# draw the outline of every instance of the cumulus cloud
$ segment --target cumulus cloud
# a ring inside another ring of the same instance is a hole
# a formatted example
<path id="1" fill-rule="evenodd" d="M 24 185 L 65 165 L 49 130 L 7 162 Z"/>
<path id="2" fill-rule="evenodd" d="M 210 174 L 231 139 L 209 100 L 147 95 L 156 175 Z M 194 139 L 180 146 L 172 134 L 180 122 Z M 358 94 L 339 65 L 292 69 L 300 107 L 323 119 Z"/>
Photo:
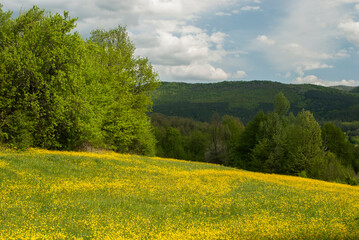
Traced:
<path id="1" fill-rule="evenodd" d="M 282 78 L 286 79 L 298 77 L 297 81 L 327 83 L 314 75 L 318 69 L 324 70 L 336 67 L 337 61 L 347 61 L 349 57 L 358 58 L 359 34 L 359 0 L 322 0 L 280 1 L 271 3 L 267 1 L 251 0 L 136 0 L 129 1 L 121 0 L 93 0 L 89 1 L 81 0 L 60 0 L 56 1 L 38 0 L 37 5 L 54 13 L 69 10 L 72 17 L 79 17 L 76 30 L 86 39 L 89 35 L 91 30 L 98 28 L 108 29 L 113 28 L 120 24 L 127 27 L 129 33 L 137 48 L 136 54 L 148 57 L 160 74 L 161 80 L 183 80 L 194 79 L 208 81 L 226 80 L 232 78 L 240 79 L 247 76 L 245 71 L 236 68 L 242 68 L 253 73 L 258 72 L 258 62 L 263 63 L 260 70 L 278 72 Z M 218 24 L 211 25 L 211 20 L 222 17 L 223 21 L 232 20 L 235 14 L 247 17 L 256 17 L 255 26 L 249 24 L 242 29 L 225 30 L 235 26 L 230 24 L 223 28 Z M 12 9 L 15 15 L 21 10 L 25 11 L 33 6 L 34 0 L 3 0 L 4 9 Z M 269 18 L 266 13 L 268 5 L 280 5 L 281 16 L 277 15 L 277 11 Z M 205 16 L 207 25 L 197 21 Z M 343 84 L 352 84 L 354 80 L 343 80 Z M 270 21 L 262 24 L 257 24 L 264 19 Z M 243 33 L 242 37 L 236 37 Z"/>
<path id="2" fill-rule="evenodd" d="M 188 27 L 182 28 L 178 26 L 177 31 L 168 31 L 158 30 L 155 34 L 134 36 L 135 41 L 145 41 L 146 37 L 148 40 L 148 44 L 145 43 L 137 48 L 137 54 L 143 56 L 150 56 L 151 60 L 154 64 L 169 65 L 179 65 L 190 64 L 196 62 L 207 63 L 220 61 L 226 55 L 226 51 L 222 49 L 224 39 L 225 41 L 226 34 L 220 32 L 216 32 L 210 35 L 199 29 Z M 187 31 L 191 28 L 194 31 Z"/>
<path id="3" fill-rule="evenodd" d="M 92 29 L 101 28 L 105 29 L 114 28 L 119 24 L 127 26 L 130 36 L 137 48 L 136 54 L 149 57 L 150 61 L 158 68 L 162 78 L 172 78 L 177 79 L 181 77 L 191 79 L 226 80 L 230 76 L 222 68 L 216 67 L 214 63 L 220 63 L 226 55 L 223 45 L 227 35 L 219 31 L 209 31 L 193 25 L 193 21 L 199 18 L 202 13 L 224 10 L 238 1 L 232 0 L 200 0 L 196 1 L 188 0 L 134 0 L 130 1 L 120 0 L 94 0 L 90 1 L 80 0 L 76 1 L 60 0 L 55 2 L 40 0 L 36 4 L 40 7 L 55 12 L 61 12 L 65 10 L 71 10 L 70 15 L 79 18 L 76 30 L 87 39 Z M 32 0 L 24 0 L 20 1 L 4 0 L 7 8 L 28 10 L 34 4 Z"/>
<path id="4" fill-rule="evenodd" d="M 258 52 L 278 71 L 282 72 L 281 77 L 285 78 L 285 73 L 291 73 L 289 75 L 296 73 L 299 77 L 294 81 L 324 85 L 330 85 L 330 81 L 323 80 L 314 75 L 310 75 L 306 76 L 306 72 L 321 69 L 329 69 L 334 68 L 336 62 L 355 55 L 355 51 L 347 47 L 345 49 L 342 39 L 345 38 L 349 41 L 359 46 L 359 23 L 353 20 L 358 13 L 359 7 L 358 0 L 305 0 L 301 1 L 287 1 L 284 7 L 287 14 L 283 16 L 283 19 L 269 31 L 267 29 L 267 35 L 259 35 L 252 41 L 251 50 Z M 355 81 L 344 81 L 336 81 L 335 84 L 342 84 L 347 85 L 359 83 Z"/>
<path id="5" fill-rule="evenodd" d="M 348 41 L 352 42 L 353 43 L 358 46 L 359 46 L 359 22 L 356 22 L 352 20 L 348 20 L 350 21 L 343 22 L 338 25 L 338 28 L 343 31 L 344 34 Z"/>
<path id="6" fill-rule="evenodd" d="M 188 65 L 178 65 L 172 66 L 156 65 L 154 66 L 157 71 L 162 75 L 167 77 L 165 80 L 193 81 L 201 80 L 206 82 L 211 81 L 220 81 L 227 80 L 229 76 L 223 69 L 214 67 L 210 64 L 206 63 L 201 64 L 197 63 L 192 63 Z"/>

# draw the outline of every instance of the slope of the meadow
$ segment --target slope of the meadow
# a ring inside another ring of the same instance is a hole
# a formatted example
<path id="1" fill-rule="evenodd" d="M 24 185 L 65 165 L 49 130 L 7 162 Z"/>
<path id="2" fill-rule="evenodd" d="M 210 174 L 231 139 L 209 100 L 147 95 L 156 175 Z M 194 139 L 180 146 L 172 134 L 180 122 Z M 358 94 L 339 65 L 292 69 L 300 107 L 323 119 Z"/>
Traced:
<path id="1" fill-rule="evenodd" d="M 156 158 L 151 158 L 110 153 L 101 154 L 89 153 L 59 152 L 39 150 L 30 150 L 23 153 L 17 153 L 4 151 L 0 152 L 0 239 L 359 239 L 359 188 L 350 186 L 294 177 L 248 172 L 214 165 Z"/>

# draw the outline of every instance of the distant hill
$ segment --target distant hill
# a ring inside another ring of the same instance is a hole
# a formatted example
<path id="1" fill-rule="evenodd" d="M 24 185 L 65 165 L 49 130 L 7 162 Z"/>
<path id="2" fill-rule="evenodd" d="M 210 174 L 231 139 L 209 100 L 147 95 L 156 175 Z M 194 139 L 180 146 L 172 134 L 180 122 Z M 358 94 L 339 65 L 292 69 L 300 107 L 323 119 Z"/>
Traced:
<path id="1" fill-rule="evenodd" d="M 352 89 L 351 92 L 355 93 L 359 93 L 359 87 L 356 87 Z"/>
<path id="2" fill-rule="evenodd" d="M 331 86 L 331 88 L 334 88 L 339 90 L 348 91 L 348 92 L 352 91 L 355 87 L 349 86 L 337 85 L 339 86 Z"/>
<path id="3" fill-rule="evenodd" d="M 295 113 L 303 109 L 312 111 L 318 121 L 352 121 L 359 120 L 359 88 L 354 88 L 346 91 L 330 87 L 325 87 L 307 84 L 300 85 L 294 84 L 284 84 L 276 82 L 266 81 L 239 81 L 235 82 L 224 82 L 209 84 L 196 84 L 165 82 L 153 93 L 153 112 L 161 113 L 170 116 L 177 116 L 195 119 L 202 121 L 209 121 L 213 113 L 218 112 L 221 116 L 226 114 L 238 117 L 245 123 L 251 120 L 260 109 L 265 112 L 273 110 L 273 99 L 276 94 L 282 91 L 291 103 L 291 111 Z"/>

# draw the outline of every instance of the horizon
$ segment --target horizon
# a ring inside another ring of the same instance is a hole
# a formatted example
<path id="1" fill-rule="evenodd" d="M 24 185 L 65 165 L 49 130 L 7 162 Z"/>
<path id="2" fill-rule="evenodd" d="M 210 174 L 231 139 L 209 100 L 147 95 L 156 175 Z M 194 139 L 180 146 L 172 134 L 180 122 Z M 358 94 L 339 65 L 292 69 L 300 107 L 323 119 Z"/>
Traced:
<path id="1" fill-rule="evenodd" d="M 295 83 L 297 82 L 292 83 L 288 83 L 282 82 L 275 80 L 254 79 L 252 80 L 233 80 L 229 79 L 227 80 L 212 82 L 203 82 L 183 81 L 179 81 L 181 80 L 176 81 L 172 81 L 160 80 L 160 83 L 175 83 L 194 84 L 214 84 L 228 82 L 238 82 L 243 83 L 248 82 L 246 83 L 253 82 L 263 82 L 276 83 L 288 85 L 312 85 L 316 86 L 332 88 L 339 87 L 345 87 L 353 89 L 359 86 L 337 85 L 332 85 L 328 86 L 315 84 L 311 83 Z"/>

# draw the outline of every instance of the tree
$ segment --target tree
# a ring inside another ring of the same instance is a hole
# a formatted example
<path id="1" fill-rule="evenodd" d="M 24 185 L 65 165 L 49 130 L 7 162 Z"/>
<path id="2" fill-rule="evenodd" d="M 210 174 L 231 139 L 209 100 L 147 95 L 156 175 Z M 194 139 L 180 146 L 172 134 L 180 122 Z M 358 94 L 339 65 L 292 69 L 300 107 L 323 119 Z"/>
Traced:
<path id="1" fill-rule="evenodd" d="M 209 143 L 209 137 L 204 133 L 198 130 L 194 130 L 188 137 L 184 139 L 185 145 L 186 156 L 188 160 L 199 161 L 203 162 L 204 160 L 205 162 L 205 153 L 208 147 Z"/>
<path id="2" fill-rule="evenodd" d="M 283 116 L 288 113 L 288 112 L 290 108 L 290 103 L 286 97 L 284 96 L 283 92 L 281 92 L 277 94 L 274 99 L 274 112 L 281 116 Z"/>
<path id="3" fill-rule="evenodd" d="M 292 174 L 297 175 L 304 171 L 309 177 L 318 178 L 320 177 L 320 172 L 323 168 L 323 149 L 321 135 L 321 129 L 319 125 L 316 121 L 312 113 L 303 110 L 302 112 L 298 113 L 294 123 L 290 124 L 287 128 L 286 140 L 287 140 L 286 150 L 288 153 L 289 158 L 285 163 L 285 169 L 288 174 Z"/>
<path id="4" fill-rule="evenodd" d="M 159 80 L 147 58 L 134 57 L 135 48 L 129 38 L 125 28 L 121 27 L 107 31 L 95 30 L 88 41 L 84 41 L 74 30 L 76 19 L 70 18 L 68 13 L 51 15 L 35 6 L 15 19 L 11 19 L 11 13 L 0 12 L 0 88 L 0 141 L 10 145 L 33 146 L 45 148 L 66 149 L 80 149 L 88 146 L 106 148 L 122 152 L 132 152 L 140 154 L 154 155 L 155 141 L 149 119 L 146 114 L 152 107 L 151 92 L 159 85 Z"/>
<path id="5" fill-rule="evenodd" d="M 260 133 L 258 130 L 263 122 L 266 121 L 267 117 L 262 111 L 259 111 L 253 120 L 248 123 L 244 131 L 239 135 L 239 139 L 237 144 L 234 150 L 232 151 L 234 160 L 233 161 L 234 166 L 245 169 L 249 169 L 251 165 L 251 155 L 250 155 L 252 150 L 260 140 Z"/>
<path id="6" fill-rule="evenodd" d="M 128 36 L 126 28 L 119 26 L 118 28 L 107 31 L 99 30 L 93 31 L 89 41 L 98 47 L 93 53 L 93 61 L 99 61 L 98 67 L 101 74 L 99 82 L 105 86 L 99 94 L 106 97 L 101 99 L 101 111 L 103 111 L 104 116 L 101 128 L 104 130 L 105 143 L 120 152 L 132 152 L 145 153 L 140 149 L 146 149 L 147 153 L 150 148 L 146 144 L 147 141 L 142 137 L 143 135 L 152 136 L 151 131 L 151 125 L 146 113 L 150 108 L 152 103 L 150 93 L 159 85 L 158 76 L 154 71 L 147 58 L 135 58 L 134 55 L 135 48 Z M 148 142 L 154 147 L 154 138 L 152 137 Z M 150 150 L 152 155 L 155 150 Z"/>
<path id="7" fill-rule="evenodd" d="M 183 142 L 181 134 L 177 129 L 170 127 L 166 129 L 166 135 L 164 139 L 163 148 L 164 153 L 166 157 L 172 158 L 183 159 L 185 158 L 185 153 L 183 145 Z"/>
<path id="8" fill-rule="evenodd" d="M 309 111 L 301 111 L 295 118 L 293 114 L 286 115 L 290 104 L 283 94 L 279 93 L 275 98 L 275 108 L 273 112 L 266 114 L 259 112 L 255 118 L 248 124 L 244 131 L 240 136 L 240 141 L 236 150 L 236 162 L 239 167 L 254 171 L 277 173 L 295 175 L 303 174 L 315 178 L 319 178 L 324 165 L 323 152 L 321 134 L 321 128 Z"/>
<path id="9" fill-rule="evenodd" d="M 66 11 L 63 16 L 59 14 L 51 15 L 36 7 L 34 7 L 14 20 L 8 18 L 8 14 L 1 13 L 3 25 L 1 32 L 1 50 L 0 57 L 2 64 L 0 69 L 1 73 L 1 109 L 2 127 L 1 132 L 8 134 L 3 141 L 13 141 L 16 134 L 9 129 L 26 128 L 27 134 L 33 145 L 46 148 L 67 148 L 71 144 L 67 136 L 74 137 L 72 142 L 77 142 L 76 137 L 81 130 L 78 113 L 81 107 L 81 85 L 83 80 L 81 72 L 84 54 L 83 42 L 77 33 L 69 33 L 74 29 L 76 19 L 71 19 Z M 24 121 L 14 120 L 18 115 L 31 120 L 31 126 L 20 126 Z"/>
<path id="10" fill-rule="evenodd" d="M 329 151 L 333 153 L 339 158 L 341 162 L 344 166 L 348 166 L 352 164 L 352 161 L 354 157 L 353 154 L 352 150 L 352 146 L 348 139 L 348 138 L 344 132 L 338 127 L 333 123 L 329 122 L 322 127 L 322 137 L 325 151 Z"/>

